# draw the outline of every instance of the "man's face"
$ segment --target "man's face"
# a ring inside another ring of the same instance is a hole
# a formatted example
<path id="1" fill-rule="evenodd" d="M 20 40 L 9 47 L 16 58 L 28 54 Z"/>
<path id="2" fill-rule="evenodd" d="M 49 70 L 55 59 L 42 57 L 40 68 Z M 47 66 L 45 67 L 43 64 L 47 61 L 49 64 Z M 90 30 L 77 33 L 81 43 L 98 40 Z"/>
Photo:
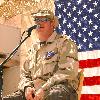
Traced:
<path id="1" fill-rule="evenodd" d="M 37 29 L 37 33 L 40 40 L 46 40 L 50 37 L 53 32 L 54 28 L 54 21 L 52 21 L 49 19 L 43 16 L 40 16 L 35 18 L 35 23 L 38 25 L 40 25 L 40 28 Z"/>

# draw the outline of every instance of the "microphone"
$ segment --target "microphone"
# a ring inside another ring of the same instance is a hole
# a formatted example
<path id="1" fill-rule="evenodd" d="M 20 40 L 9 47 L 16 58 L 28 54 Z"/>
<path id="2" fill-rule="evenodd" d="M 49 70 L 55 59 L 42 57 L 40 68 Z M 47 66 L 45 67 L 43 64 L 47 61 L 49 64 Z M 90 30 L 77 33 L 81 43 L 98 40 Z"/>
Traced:
<path id="1" fill-rule="evenodd" d="M 40 28 L 40 25 L 35 25 L 33 26 L 27 29 L 29 30 L 25 31 L 28 32 L 30 34 L 32 33 L 30 32 L 34 29 L 36 29 Z"/>

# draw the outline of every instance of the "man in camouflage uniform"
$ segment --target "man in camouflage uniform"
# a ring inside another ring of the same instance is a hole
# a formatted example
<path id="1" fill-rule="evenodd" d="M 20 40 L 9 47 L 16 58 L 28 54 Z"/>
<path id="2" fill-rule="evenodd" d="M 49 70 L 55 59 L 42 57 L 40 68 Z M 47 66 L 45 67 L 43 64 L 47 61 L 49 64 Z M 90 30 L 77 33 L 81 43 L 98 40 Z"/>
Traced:
<path id="1" fill-rule="evenodd" d="M 34 44 L 32 46 L 28 53 L 28 55 L 24 64 L 21 68 L 21 80 L 19 84 L 19 89 L 23 91 L 24 91 L 26 99 L 29 100 L 78 100 L 77 90 L 78 86 L 78 81 L 77 77 L 78 73 L 78 66 L 79 68 L 78 62 L 77 51 L 77 47 L 74 42 L 70 39 L 67 38 L 67 36 L 61 35 L 56 33 L 54 30 L 56 28 L 57 24 L 56 22 L 57 20 L 56 18 L 51 11 L 47 10 L 40 10 L 36 13 L 33 13 L 32 15 L 36 24 L 41 26 L 39 27 L 41 28 L 36 29 L 38 38 Z"/>

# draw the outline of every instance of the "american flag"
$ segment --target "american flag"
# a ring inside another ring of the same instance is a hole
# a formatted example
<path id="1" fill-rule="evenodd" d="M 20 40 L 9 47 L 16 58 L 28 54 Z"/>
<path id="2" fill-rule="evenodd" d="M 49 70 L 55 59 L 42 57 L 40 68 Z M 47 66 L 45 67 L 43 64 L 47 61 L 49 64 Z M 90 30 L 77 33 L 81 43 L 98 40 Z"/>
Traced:
<path id="1" fill-rule="evenodd" d="M 73 39 L 76 43 L 78 47 L 78 56 L 81 70 L 82 69 L 84 69 L 84 80 L 81 93 L 81 100 L 100 100 L 100 0 L 55 0 L 55 15 L 58 17 L 59 21 L 59 25 L 57 29 L 57 31 L 58 33 L 67 34 L 69 38 Z"/>

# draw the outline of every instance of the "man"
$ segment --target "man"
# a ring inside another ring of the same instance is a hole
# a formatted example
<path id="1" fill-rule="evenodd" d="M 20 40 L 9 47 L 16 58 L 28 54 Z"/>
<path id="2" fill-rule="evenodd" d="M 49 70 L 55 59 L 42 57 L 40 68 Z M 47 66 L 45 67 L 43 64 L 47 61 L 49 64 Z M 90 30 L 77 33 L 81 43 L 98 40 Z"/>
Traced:
<path id="1" fill-rule="evenodd" d="M 54 31 L 57 25 L 56 20 L 57 22 L 56 18 L 52 12 L 48 10 L 40 10 L 36 13 L 33 13 L 32 16 L 36 24 L 40 26 L 37 30 L 36 28 L 37 39 L 36 41 L 32 46 L 28 53 L 28 55 L 24 64 L 21 68 L 21 80 L 19 84 L 19 89 L 25 92 L 25 98 L 28 100 L 78 100 L 77 91 L 76 93 L 78 86 L 78 81 L 77 77 L 78 73 L 78 69 L 79 65 L 78 64 L 77 51 L 77 47 L 72 40 L 68 39 L 67 36 L 63 36 L 59 34 L 58 34 Z"/>

